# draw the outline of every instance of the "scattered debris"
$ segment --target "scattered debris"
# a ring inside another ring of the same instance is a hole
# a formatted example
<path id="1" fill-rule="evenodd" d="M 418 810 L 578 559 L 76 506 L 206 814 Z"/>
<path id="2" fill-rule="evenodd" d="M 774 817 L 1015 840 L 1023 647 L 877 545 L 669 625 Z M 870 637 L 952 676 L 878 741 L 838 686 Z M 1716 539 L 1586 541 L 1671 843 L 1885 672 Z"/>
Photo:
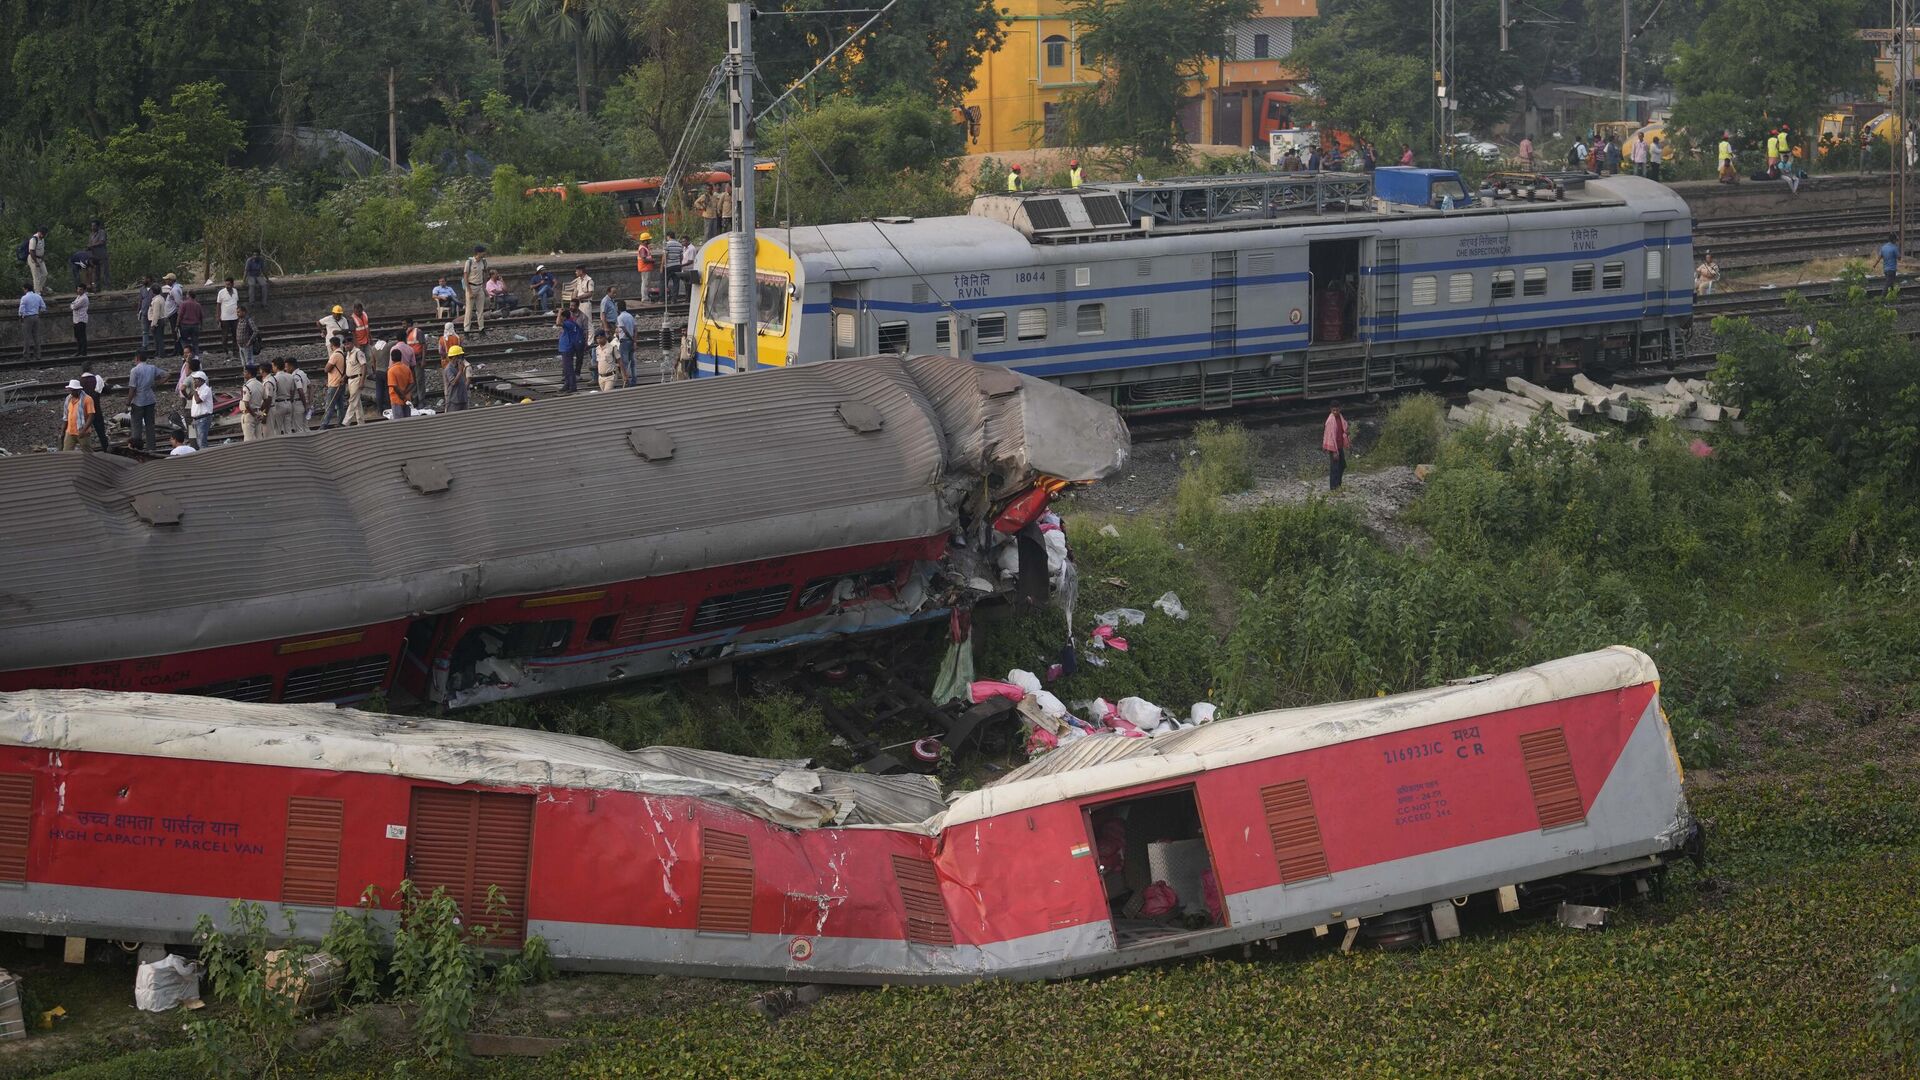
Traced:
<path id="1" fill-rule="evenodd" d="M 26 1032 L 20 980 L 8 971 L 0 968 L 0 1041 L 26 1038 Z"/>
<path id="2" fill-rule="evenodd" d="M 1189 613 L 1175 593 L 1169 590 L 1156 600 L 1152 606 L 1171 617 L 1183 621 L 1189 618 Z"/>
<path id="3" fill-rule="evenodd" d="M 1531 426 L 1543 411 L 1561 417 L 1558 430 L 1576 444 L 1592 443 L 1598 436 L 1566 422 L 1581 416 L 1603 416 L 1616 423 L 1631 422 L 1637 410 L 1671 420 L 1686 431 L 1713 431 L 1724 420 L 1737 432 L 1740 409 L 1713 401 L 1711 384 L 1695 379 L 1669 379 L 1665 385 L 1651 388 L 1625 385 L 1605 386 L 1583 375 L 1576 375 L 1572 383 L 1578 393 L 1570 394 L 1548 390 L 1518 377 L 1507 378 L 1506 391 L 1482 387 L 1469 392 L 1469 404 L 1450 408 L 1448 421 L 1462 425 L 1479 421 L 1495 427 L 1523 428 Z"/>
<path id="4" fill-rule="evenodd" d="M 1604 928 L 1610 912 L 1608 908 L 1562 902 L 1559 906 L 1556 917 L 1558 924 L 1564 927 L 1575 929 L 1587 929 Z"/>
<path id="5" fill-rule="evenodd" d="M 143 1011 L 164 1012 L 179 1006 L 195 1009 L 202 1007 L 199 991 L 200 966 L 178 955 L 171 954 L 158 961 L 141 964 L 137 970 L 134 993 L 136 1006 Z"/>

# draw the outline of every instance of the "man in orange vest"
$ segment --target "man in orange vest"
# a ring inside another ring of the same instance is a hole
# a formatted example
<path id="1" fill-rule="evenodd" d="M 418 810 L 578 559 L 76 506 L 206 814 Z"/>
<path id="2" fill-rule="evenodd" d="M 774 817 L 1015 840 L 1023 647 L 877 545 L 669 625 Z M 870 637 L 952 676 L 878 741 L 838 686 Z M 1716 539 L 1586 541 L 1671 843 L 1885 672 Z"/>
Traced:
<path id="1" fill-rule="evenodd" d="M 637 268 L 641 279 L 639 299 L 643 304 L 650 299 L 657 279 L 658 258 L 651 246 L 652 234 L 644 230 L 639 237 L 639 245 L 637 251 Z"/>
<path id="2" fill-rule="evenodd" d="M 364 308 L 363 303 L 355 302 L 350 319 L 353 337 L 353 342 L 363 350 L 367 349 L 372 341 L 370 329 L 370 315 Z"/>
<path id="3" fill-rule="evenodd" d="M 66 451 L 78 448 L 87 453 L 91 453 L 93 449 L 90 438 L 95 406 L 79 379 L 69 380 L 66 387 L 68 394 L 64 408 L 61 450 Z"/>

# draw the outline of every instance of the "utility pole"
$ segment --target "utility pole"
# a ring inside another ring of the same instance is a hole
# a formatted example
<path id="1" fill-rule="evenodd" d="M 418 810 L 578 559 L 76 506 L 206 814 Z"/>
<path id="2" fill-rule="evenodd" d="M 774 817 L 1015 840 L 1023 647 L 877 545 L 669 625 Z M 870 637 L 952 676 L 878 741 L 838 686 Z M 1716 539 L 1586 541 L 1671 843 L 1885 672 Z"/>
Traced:
<path id="1" fill-rule="evenodd" d="M 1621 0 L 1622 32 L 1619 69 L 1620 107 L 1619 119 L 1624 121 L 1631 119 L 1628 109 L 1628 64 L 1630 44 L 1632 38 L 1630 0 Z"/>
<path id="2" fill-rule="evenodd" d="M 389 158 L 391 168 L 397 171 L 399 167 L 397 155 L 396 68 L 390 67 L 387 82 L 388 110 Z"/>
<path id="3" fill-rule="evenodd" d="M 732 196 L 734 228 L 729 237 L 729 315 L 734 331 L 736 371 L 747 372 L 757 368 L 757 282 L 754 217 L 755 120 L 752 105 L 752 84 L 755 73 L 751 43 L 751 27 L 754 14 L 750 3 L 728 3 L 728 53 L 723 64 L 728 88 L 730 133 L 729 156 L 733 179 Z"/>
<path id="4" fill-rule="evenodd" d="M 1907 28 L 1912 20 L 1912 0 L 1897 0 L 1893 22 L 1893 131 L 1889 131 L 1889 150 L 1894 153 L 1889 172 L 1893 181 L 1893 197 L 1890 201 L 1893 214 L 1893 233 L 1904 257 L 1907 252 L 1907 189 L 1912 180 L 1912 165 L 1907 157 L 1908 138 L 1912 138 L 1912 102 L 1908 88 L 1912 80 L 1912 43 L 1908 38 Z"/>
<path id="5" fill-rule="evenodd" d="M 1453 117 L 1456 106 L 1454 58 L 1456 0 L 1432 0 L 1430 10 L 1430 63 L 1433 79 L 1432 118 L 1434 165 L 1450 164 L 1452 157 L 1452 143 Z"/>

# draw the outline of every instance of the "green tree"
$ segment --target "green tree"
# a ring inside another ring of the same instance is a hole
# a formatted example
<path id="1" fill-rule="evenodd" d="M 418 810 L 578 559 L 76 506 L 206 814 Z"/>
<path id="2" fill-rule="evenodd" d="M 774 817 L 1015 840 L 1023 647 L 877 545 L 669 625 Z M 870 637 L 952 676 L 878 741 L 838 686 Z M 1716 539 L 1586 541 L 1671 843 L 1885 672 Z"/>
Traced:
<path id="1" fill-rule="evenodd" d="M 226 166 L 228 159 L 244 147 L 244 125 L 230 113 L 225 89 L 219 82 L 197 82 L 178 88 L 165 108 L 150 100 L 141 107 L 146 126 L 131 126 L 110 137 L 94 158 L 93 169 L 96 179 L 86 190 L 96 204 L 115 207 L 115 219 L 135 225 L 152 238 L 174 242 L 198 240 L 202 224 L 237 194 Z"/>
<path id="2" fill-rule="evenodd" d="M 459 110 L 463 101 L 480 96 L 500 83 L 499 69 L 475 23 L 456 0 L 291 0 L 282 10 L 277 120 L 284 125 L 309 125 L 348 131 L 384 154 L 388 148 L 388 77 L 392 72 L 402 161 L 413 136 Z M 422 49 L 421 42 L 432 42 L 431 63 Z"/>
<path id="3" fill-rule="evenodd" d="M 974 74 L 982 57 L 998 48 L 1005 39 L 1005 26 L 993 0 L 899 0 L 895 7 L 800 92 L 804 100 L 817 101 L 834 92 L 849 93 L 862 101 L 877 101 L 901 94 L 922 97 L 944 107 L 956 106 L 975 85 Z M 847 5 L 818 0 L 789 0 L 779 18 L 761 18 L 756 25 L 755 48 L 759 69 L 776 93 L 783 92 L 868 19 L 869 13 L 844 10 Z"/>
<path id="4" fill-rule="evenodd" d="M 1694 42 L 1678 44 L 1678 58 L 1669 70 L 1678 96 L 1674 111 L 1675 125 L 1709 137 L 1723 128 L 1748 128 L 1766 120 L 1784 120 L 1800 129 L 1810 129 L 1822 103 L 1836 92 L 1863 90 L 1874 84 L 1869 46 L 1855 39 L 1855 30 L 1867 10 L 1859 0 L 1725 0 L 1705 19 Z"/>
<path id="5" fill-rule="evenodd" d="M 1231 25 L 1255 14 L 1255 0 L 1075 0 L 1066 12 L 1079 28 L 1078 45 L 1088 63 L 1104 72 L 1098 84 L 1076 92 L 1068 101 L 1067 119 L 1076 141 L 1127 147 L 1149 159 L 1164 161 L 1173 158 L 1182 141 L 1176 114 L 1194 79 L 1202 75 L 1207 58 L 1217 53 Z"/>
<path id="6" fill-rule="evenodd" d="M 724 9 L 708 0 L 646 0 L 630 30 L 643 43 L 650 59 L 629 69 L 608 92 L 601 114 L 623 145 L 624 156 L 635 171 L 653 172 L 663 168 L 691 117 L 696 102 L 722 52 L 725 35 Z"/>
<path id="7" fill-rule="evenodd" d="M 1795 326 L 1812 326 L 1813 334 L 1791 329 L 1785 334 L 1738 319 L 1718 319 L 1713 326 L 1722 352 L 1714 383 L 1731 403 L 1743 406 L 1750 435 L 1745 450 L 1782 474 L 1806 478 L 1808 488 L 1798 496 L 1822 507 L 1825 533 L 1814 545 L 1833 561 L 1877 565 L 1920 534 L 1920 353 L 1899 327 L 1895 311 L 1855 273 L 1840 296 L 1830 303 L 1793 302 Z"/>
<path id="8" fill-rule="evenodd" d="M 619 12 L 610 0 L 513 0 L 506 18 L 506 25 L 521 34 L 537 36 L 564 43 L 573 56 L 578 109 L 582 115 L 589 113 L 589 91 L 592 84 L 595 52 L 609 49 L 622 38 L 623 27 Z"/>
<path id="9" fill-rule="evenodd" d="M 760 187 L 769 221 L 789 220 L 797 224 L 858 220 L 877 215 L 931 215 L 957 212 L 960 200 L 952 185 L 957 171 L 951 157 L 958 152 L 962 134 L 943 108 L 923 98 L 906 97 L 880 104 L 863 104 L 850 99 L 836 99 L 761 133 L 762 150 L 779 154 L 782 165 L 776 182 Z"/>
<path id="10" fill-rule="evenodd" d="M 1368 136 L 1384 146 L 1399 138 L 1421 148 L 1431 143 L 1434 88 L 1429 68 L 1430 6 L 1428 0 L 1327 0 L 1320 19 L 1302 20 L 1302 36 L 1288 62 L 1307 71 L 1321 99 L 1302 110 L 1311 119 Z M 1480 130 L 1511 115 L 1518 101 L 1515 87 L 1545 79 L 1550 55 L 1539 47 L 1520 46 L 1505 54 L 1498 51 L 1498 5 L 1490 0 L 1457 6 L 1453 97 L 1460 103 L 1453 130 Z"/>

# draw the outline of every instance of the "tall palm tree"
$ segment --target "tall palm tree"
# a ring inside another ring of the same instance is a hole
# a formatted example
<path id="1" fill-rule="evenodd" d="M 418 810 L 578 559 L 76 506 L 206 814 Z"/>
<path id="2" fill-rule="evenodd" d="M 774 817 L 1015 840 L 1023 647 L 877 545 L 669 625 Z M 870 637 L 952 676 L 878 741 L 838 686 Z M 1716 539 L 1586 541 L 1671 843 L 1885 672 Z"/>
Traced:
<path id="1" fill-rule="evenodd" d="M 508 17 L 509 25 L 517 32 L 544 36 L 566 43 L 572 50 L 575 63 L 578 106 L 582 114 L 589 112 L 588 87 L 591 81 L 591 57 L 594 50 L 603 49 L 618 41 L 620 34 L 620 22 L 612 4 L 607 0 L 512 0 Z"/>

